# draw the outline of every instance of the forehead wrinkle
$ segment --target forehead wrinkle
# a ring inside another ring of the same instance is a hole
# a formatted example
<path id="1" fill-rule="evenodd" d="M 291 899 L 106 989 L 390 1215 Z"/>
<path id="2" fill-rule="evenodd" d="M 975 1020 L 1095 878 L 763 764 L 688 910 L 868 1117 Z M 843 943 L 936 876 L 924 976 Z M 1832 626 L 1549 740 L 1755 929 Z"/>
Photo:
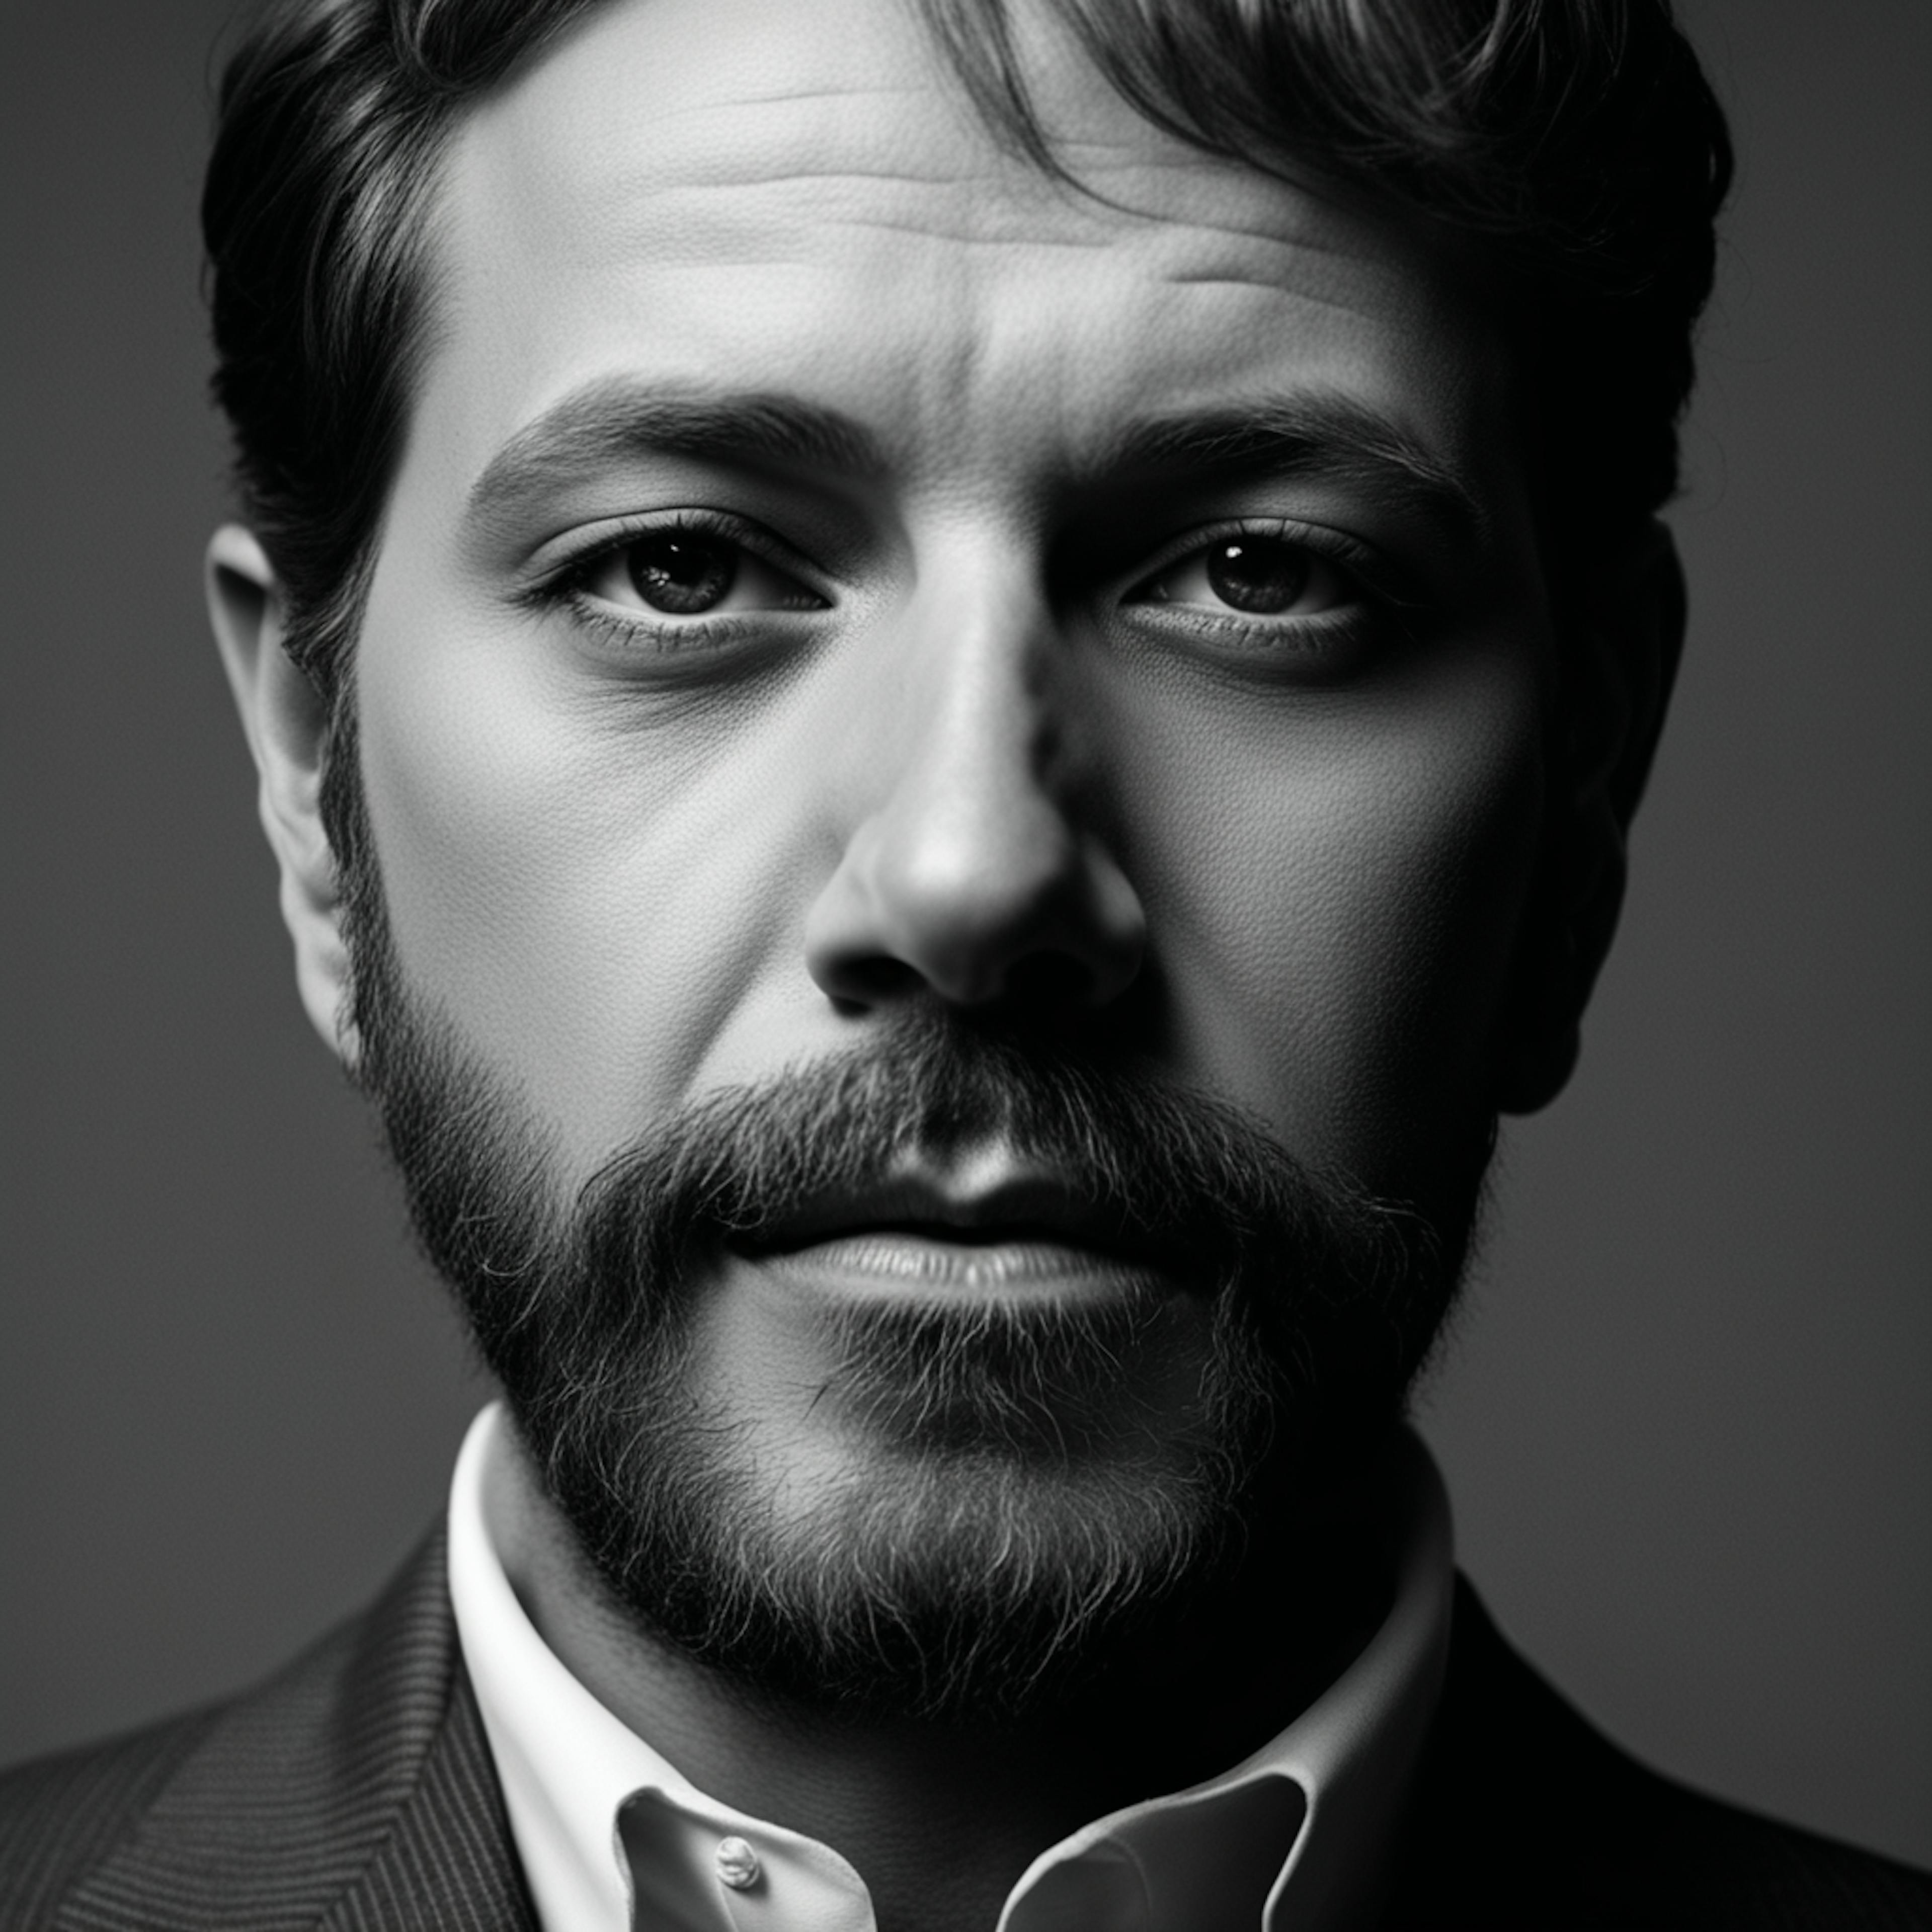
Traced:
<path id="1" fill-rule="evenodd" d="M 732 260 L 734 230 L 757 238 L 739 259 L 748 267 L 760 259 L 796 260 L 807 227 L 896 236 L 968 248 L 1104 250 L 1140 232 L 1168 262 L 1162 278 L 1178 285 L 1225 280 L 1329 307 L 1358 305 L 1360 297 L 1324 293 L 1307 271 L 1323 262 L 1343 271 L 1368 265 L 1342 238 L 1231 220 L 1203 218 L 1197 211 L 1151 211 L 1096 195 L 1082 207 L 1010 195 L 999 174 L 917 176 L 887 169 L 806 167 L 780 172 L 671 184 L 640 176 L 634 185 L 606 184 L 597 196 L 620 229 L 644 235 L 661 256 L 674 235 L 683 236 L 692 256 L 716 262 Z M 1193 257 L 1198 266 L 1184 268 L 1174 262 L 1177 255 Z"/>
<path id="2" fill-rule="evenodd" d="M 1222 288 L 1263 293 L 1293 302 L 1298 308 L 1324 309 L 1340 314 L 1361 315 L 1362 307 L 1360 299 L 1324 295 L 1308 288 L 1291 288 L 1281 280 L 1260 272 L 1244 273 L 1232 264 L 1191 270 L 1178 268 L 1166 271 L 1161 278 L 1168 286 L 1178 288 L 1206 289 Z"/>
<path id="3" fill-rule="evenodd" d="M 605 160 L 633 163 L 647 179 L 670 172 L 681 182 L 744 180 L 740 168 L 779 157 L 832 153 L 887 160 L 881 172 L 905 172 L 894 165 L 902 158 L 968 157 L 988 172 L 1002 166 L 1037 177 L 1040 170 L 1004 157 L 976 118 L 927 86 L 867 80 L 860 85 L 772 85 L 760 91 L 703 92 L 698 98 L 656 97 L 644 110 L 640 92 L 649 92 L 648 63 L 643 63 L 638 86 L 613 87 L 614 68 L 597 68 L 587 79 L 591 98 L 573 102 L 572 112 L 559 114 L 545 92 L 552 76 L 541 68 L 524 82 L 467 116 L 471 129 L 495 123 L 530 162 L 542 165 L 556 148 L 560 122 L 567 130 L 565 146 L 571 168 L 580 175 Z"/>
<path id="4" fill-rule="evenodd" d="M 1216 236 L 1231 250 L 1282 249 L 1307 259 L 1350 254 L 1343 240 L 1261 171 L 1198 151 L 1146 123 L 1109 94 L 1102 130 L 1088 125 L 1054 136 L 1071 180 L 1006 149 L 944 76 L 930 73 L 934 50 L 919 37 L 926 80 L 896 85 L 890 76 L 847 86 L 815 74 L 800 86 L 768 76 L 763 90 L 654 105 L 642 146 L 626 135 L 627 119 L 581 114 L 560 152 L 546 118 L 535 122 L 508 96 L 470 118 L 466 137 L 492 121 L 511 134 L 507 186 L 541 223 L 600 210 L 614 233 L 647 223 L 658 241 L 680 221 L 677 201 L 723 189 L 812 201 L 804 213 L 820 221 L 840 213 L 823 202 L 878 190 L 901 204 L 865 212 L 850 226 L 968 244 L 1015 242 L 1100 246 L 1124 223 L 1192 228 L 1197 247 Z M 682 238 L 691 254 L 716 259 L 722 236 L 698 232 Z M 1246 262 L 1225 280 L 1267 288 L 1277 278 Z M 728 212 L 755 225 L 773 213 L 754 206 Z M 527 151 L 530 136 L 542 126 L 548 151 Z M 780 232 L 773 258 L 791 255 Z M 712 220 L 716 200 L 692 214 Z M 608 69 L 594 83 L 609 92 Z"/>
<path id="5" fill-rule="evenodd" d="M 976 148 L 950 166 L 920 167 L 914 161 L 932 159 L 930 148 L 873 165 L 856 158 L 835 166 L 801 158 L 752 171 L 761 155 L 747 155 L 741 166 L 716 149 L 673 157 L 677 164 L 698 163 L 692 172 L 667 180 L 662 155 L 639 162 L 599 186 L 600 192 L 640 203 L 651 198 L 749 189 L 817 187 L 842 183 L 897 184 L 908 190 L 967 190 L 1018 220 L 1060 218 L 1109 233 L 1120 226 L 1188 230 L 1229 242 L 1342 260 L 1362 260 L 1361 244 L 1330 230 L 1320 208 L 1297 200 L 1294 184 L 1246 167 L 1212 160 L 1168 160 L 1114 146 L 1068 178 L 1052 175 L 1032 163 Z M 1132 191 L 1136 178 L 1191 180 L 1197 191 L 1172 206 L 1152 205 Z M 1244 218 L 1228 207 L 1231 199 L 1252 200 L 1265 198 L 1268 215 Z"/>
<path id="6" fill-rule="evenodd" d="M 1324 216 L 1354 217 L 1375 212 L 1364 207 L 1352 208 L 1340 192 L 1313 178 L 1306 181 L 1189 146 L 1147 123 L 1152 140 L 1137 144 L 1123 140 L 1054 140 L 1051 150 L 1065 174 L 1051 175 L 1028 158 L 1021 165 L 1061 198 L 1137 221 L 1184 223 L 1207 232 L 1322 254 L 1359 257 L 1361 248 L 1328 231 Z M 1182 206 L 1156 208 L 1102 190 L 1096 180 L 1121 176 L 1178 180 L 1195 190 Z M 1258 194 L 1268 198 L 1276 219 L 1271 223 L 1243 222 L 1214 212 L 1235 197 L 1249 199 Z"/>
<path id="7" fill-rule="evenodd" d="M 1099 234 L 1082 236 L 1028 236 L 1022 242 L 1008 234 L 976 233 L 910 220 L 895 220 L 883 215 L 868 217 L 854 215 L 837 219 L 829 225 L 855 232 L 908 236 L 970 249 L 1010 249 L 1022 245 L 1030 249 L 1090 250 L 1106 249 L 1109 238 Z"/>
<path id="8" fill-rule="evenodd" d="M 891 87 L 870 83 L 863 86 L 782 88 L 767 92 L 742 94 L 724 100 L 695 103 L 682 108 L 674 108 L 659 118 L 668 120 L 690 115 L 734 110 L 742 107 L 824 101 L 844 104 L 856 100 L 890 99 L 896 97 L 926 98 L 925 89 L 908 87 Z"/>
<path id="9" fill-rule="evenodd" d="M 518 266 L 508 250 L 534 250 L 532 285 L 548 288 L 579 254 L 602 267 L 586 288 L 584 340 L 604 366 L 648 340 L 657 289 L 683 332 L 664 362 L 702 370 L 714 341 L 733 355 L 742 389 L 839 378 L 850 356 L 871 357 L 879 375 L 913 370 L 923 422 L 946 423 L 947 447 L 972 440 L 975 382 L 990 368 L 1013 376 L 1000 346 L 1040 310 L 1028 293 L 1028 254 L 1082 261 L 1059 284 L 1064 320 L 1050 344 L 1062 358 L 1111 350 L 1108 278 L 1084 265 L 1120 242 L 1125 280 L 1166 286 L 1177 338 L 1219 326 L 1245 358 L 1258 339 L 1294 342 L 1299 310 L 1325 343 L 1375 343 L 1378 305 L 1396 293 L 1411 311 L 1430 304 L 1427 290 L 1408 289 L 1344 207 L 1310 202 L 1298 185 L 1192 149 L 1139 123 L 1060 144 L 1096 192 L 1087 192 L 997 148 L 976 126 L 966 138 L 906 119 L 901 102 L 926 103 L 918 86 L 786 86 L 768 72 L 766 94 L 698 101 L 664 118 L 684 122 L 674 139 L 658 140 L 651 115 L 599 129 L 568 116 L 554 146 L 555 101 L 543 116 L 514 112 L 489 124 L 510 134 L 461 194 L 462 313 L 518 319 L 500 293 Z M 692 329 L 675 295 L 687 266 L 721 271 L 722 330 Z M 482 338 L 484 354 L 518 386 L 532 345 L 556 334 L 492 328 Z M 822 278 L 772 282 L 772 327 L 737 326 L 760 268 Z M 1043 368 L 1034 370 L 1041 409 L 1022 432 L 1030 441 L 1066 395 Z M 736 122 L 756 140 L 712 146 L 694 135 Z M 907 306 L 899 295 L 951 279 L 945 299 Z M 850 261 L 823 260 L 824 236 L 843 229 Z M 464 136 L 479 137 L 507 96 L 467 122 Z M 851 328 L 862 334 L 828 358 L 826 330 Z M 916 262 L 900 238 L 935 244 Z M 790 370 L 766 351 L 802 358 Z M 1321 314 L 1351 326 L 1337 336 Z"/>
<path id="10" fill-rule="evenodd" d="M 765 189 L 812 194 L 848 184 L 970 196 L 971 212 L 1002 230 L 1067 222 L 1103 232 L 1112 222 L 1184 223 L 1252 244 L 1346 253 L 1286 196 L 1269 194 L 1279 184 L 1258 170 L 1196 151 L 1142 122 L 1122 134 L 1055 136 L 1052 145 L 1067 166 L 1063 176 L 1005 148 L 980 118 L 943 89 L 870 85 L 788 87 L 653 109 L 651 138 L 640 148 L 616 124 L 579 117 L 575 134 L 560 152 L 548 129 L 542 149 L 528 150 L 529 124 L 510 102 L 467 118 L 465 142 L 494 120 L 512 135 L 508 182 L 545 200 L 561 193 L 578 205 L 644 209 L 706 190 Z M 1181 184 L 1180 206 L 1150 205 L 1136 182 Z M 1241 220 L 1228 208 L 1230 194 L 1248 198 L 1268 195 L 1268 217 Z M 934 110 L 940 110 L 947 128 L 935 141 Z"/>

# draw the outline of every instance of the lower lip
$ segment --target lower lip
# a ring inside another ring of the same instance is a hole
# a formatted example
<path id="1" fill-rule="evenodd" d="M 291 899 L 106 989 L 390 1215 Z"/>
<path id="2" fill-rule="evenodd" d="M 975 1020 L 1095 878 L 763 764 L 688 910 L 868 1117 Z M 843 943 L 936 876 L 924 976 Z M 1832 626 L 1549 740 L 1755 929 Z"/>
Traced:
<path id="1" fill-rule="evenodd" d="M 1057 1300 L 1113 1300 L 1170 1286 L 1160 1270 L 1085 1248 L 1049 1241 L 966 1243 L 892 1231 L 840 1237 L 764 1257 L 761 1265 L 816 1292 L 857 1295 L 958 1295 L 988 1299 L 1048 1298 Z"/>

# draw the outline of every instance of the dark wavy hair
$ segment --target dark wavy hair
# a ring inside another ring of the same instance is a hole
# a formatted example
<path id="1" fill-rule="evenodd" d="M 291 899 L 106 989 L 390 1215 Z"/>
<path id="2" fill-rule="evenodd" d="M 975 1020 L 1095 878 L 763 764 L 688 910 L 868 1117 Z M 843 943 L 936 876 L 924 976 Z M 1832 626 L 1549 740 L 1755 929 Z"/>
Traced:
<path id="1" fill-rule="evenodd" d="M 1317 185 L 1325 182 L 1424 221 L 1463 247 L 1486 278 L 1517 354 L 1521 411 L 1538 472 L 1546 566 L 1559 589 L 1579 562 L 1612 548 L 1676 489 L 1677 423 L 1693 381 L 1692 330 L 1713 280 L 1714 218 L 1730 182 L 1731 155 L 1723 115 L 1666 0 L 1048 0 L 1112 86 L 1147 118 L 1201 148 Z M 275 0 L 258 16 L 226 68 L 202 208 L 218 364 L 213 387 L 233 427 L 242 502 L 284 586 L 292 652 L 327 697 L 341 689 L 425 334 L 424 227 L 440 154 L 464 107 L 600 0 Z M 929 26 L 984 118 L 1009 145 L 1054 168 L 1015 51 L 1008 0 L 917 0 Z"/>

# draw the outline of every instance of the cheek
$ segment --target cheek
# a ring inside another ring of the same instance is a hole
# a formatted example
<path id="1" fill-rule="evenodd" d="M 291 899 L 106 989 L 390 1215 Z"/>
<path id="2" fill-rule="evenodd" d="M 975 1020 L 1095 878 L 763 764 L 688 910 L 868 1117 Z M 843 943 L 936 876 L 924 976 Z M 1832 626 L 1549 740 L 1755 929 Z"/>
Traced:
<path id="1" fill-rule="evenodd" d="M 1507 658 L 1458 665 L 1458 675 L 1420 692 L 1340 694 L 1294 708 L 1222 716 L 1211 729 L 1154 734 L 1158 754 L 1134 835 L 1168 987 L 1175 1059 L 1208 1084 L 1262 1113 L 1298 1153 L 1339 1163 L 1372 1186 L 1398 1186 L 1483 1103 L 1490 1042 L 1537 856 L 1543 796 L 1540 719 L 1532 680 Z"/>
<path id="2" fill-rule="evenodd" d="M 796 921 L 795 897 L 775 880 L 797 856 L 748 824 L 745 760 L 756 762 L 756 724 L 735 732 L 662 716 L 566 684 L 508 622 L 472 612 L 443 624 L 380 578 L 362 639 L 358 672 L 364 772 L 373 832 L 400 960 L 418 996 L 436 1004 L 512 1081 L 556 1132 L 566 1167 L 589 1168 L 688 1089 L 692 1073 L 752 976 Z"/>

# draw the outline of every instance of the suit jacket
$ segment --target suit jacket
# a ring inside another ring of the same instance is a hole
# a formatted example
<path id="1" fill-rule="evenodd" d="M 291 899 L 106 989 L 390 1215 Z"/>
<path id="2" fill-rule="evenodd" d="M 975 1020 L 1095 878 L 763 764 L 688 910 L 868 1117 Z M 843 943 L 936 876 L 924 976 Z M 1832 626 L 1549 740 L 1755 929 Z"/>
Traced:
<path id="1" fill-rule="evenodd" d="M 427 1543 L 381 1599 L 254 1692 L 123 1739 L 38 1762 L 0 1777 L 0 1926 L 7 1932 L 537 1932 L 483 1731 L 454 1636 L 440 1532 Z M 1468 1586 L 1460 1583 L 1448 1681 L 1405 1837 L 1392 1850 L 1396 1890 L 1389 1928 L 1634 1927 L 1789 1928 L 1898 1932 L 1932 1927 L 1932 1878 L 1694 1794 L 1645 1770 L 1594 1732 L 1504 1643 Z"/>

